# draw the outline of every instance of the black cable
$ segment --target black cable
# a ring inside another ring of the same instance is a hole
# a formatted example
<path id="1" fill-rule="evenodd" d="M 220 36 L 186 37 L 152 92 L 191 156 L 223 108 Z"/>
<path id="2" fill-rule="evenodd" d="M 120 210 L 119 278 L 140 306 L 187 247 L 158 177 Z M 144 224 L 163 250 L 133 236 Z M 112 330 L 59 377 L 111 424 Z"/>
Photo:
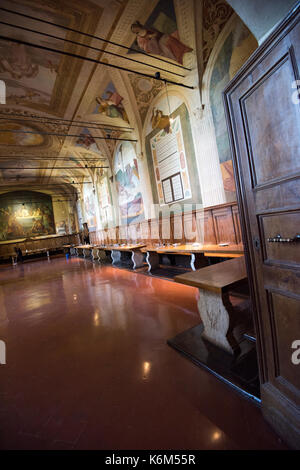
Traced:
<path id="1" fill-rule="evenodd" d="M 21 118 L 10 117 L 8 114 L 7 117 L 0 117 L 0 120 L 9 121 L 20 121 L 23 123 L 29 122 L 30 123 L 49 124 L 53 124 L 53 121 L 46 120 L 42 121 L 33 119 Z M 99 126 L 84 126 L 81 124 L 75 124 L 69 123 L 68 126 L 71 127 L 76 127 L 81 128 L 83 127 L 87 129 L 93 129 L 105 131 L 106 130 L 119 131 L 119 129 L 116 129 L 102 128 Z M 125 131 L 128 132 L 133 132 L 131 131 Z M 58 124 L 57 122 L 54 123 Z"/>
<path id="2" fill-rule="evenodd" d="M 67 42 L 79 46 L 88 48 L 99 52 L 103 52 L 114 56 L 141 64 L 145 66 L 150 67 L 184 78 L 184 75 L 169 71 L 164 69 L 160 67 L 145 63 L 129 57 L 123 56 L 119 54 L 107 51 L 106 50 L 86 45 L 86 44 L 71 40 L 62 38 L 48 33 L 45 33 L 19 25 L 14 25 L 6 22 L 0 21 L 0 24 L 19 29 L 51 38 L 65 42 Z"/>
<path id="3" fill-rule="evenodd" d="M 36 119 L 46 119 L 50 121 L 58 121 L 72 123 L 77 122 L 75 123 L 88 124 L 92 124 L 101 128 L 101 125 L 105 131 L 105 129 L 106 129 L 114 131 L 120 130 L 124 130 L 124 132 L 126 132 L 134 130 L 135 129 L 130 127 L 124 126 L 117 126 L 113 125 L 107 126 L 105 124 L 94 122 L 96 121 L 89 121 L 71 120 L 60 118 L 55 118 L 45 117 L 36 115 L 32 115 L 30 116 L 25 116 L 24 115 L 24 119 L 28 117 L 32 117 Z M 13 113 L 9 113 L 0 112 L 0 115 L 9 116 L 23 117 L 19 114 Z M 86 126 L 81 126 L 84 127 L 88 127 Z"/>
<path id="4" fill-rule="evenodd" d="M 178 83 L 161 77 L 159 72 L 156 73 L 154 77 L 148 74 L 132 70 L 125 67 L 117 66 L 118 65 L 111 64 L 91 58 L 82 56 L 78 54 L 72 53 L 66 51 L 62 51 L 52 48 L 45 46 L 34 44 L 20 39 L 12 38 L 6 36 L 0 35 L 0 39 L 7 41 L 12 42 L 19 44 L 23 44 L 28 46 L 64 55 L 82 60 L 91 62 L 124 71 L 134 73 L 138 75 L 153 79 L 154 78 L 157 80 L 167 83 L 190 89 L 194 89 L 194 87 L 186 85 L 182 83 Z"/>
<path id="5" fill-rule="evenodd" d="M 24 134 L 43 135 L 55 136 L 64 137 L 77 137 L 79 138 L 84 136 L 85 137 L 85 134 L 77 135 L 79 134 L 67 134 L 53 133 L 43 132 L 25 131 L 13 129 L 1 129 L 0 127 L 0 134 L 3 132 L 8 132 Z M 103 140 L 127 141 L 130 142 L 137 142 L 137 140 L 135 139 L 130 139 L 111 137 L 108 135 L 107 137 L 93 136 L 89 134 L 86 135 L 86 136 L 94 139 Z"/>
<path id="6" fill-rule="evenodd" d="M 71 161 L 71 158 L 63 157 L 48 156 L 39 157 L 35 156 L 33 157 L 29 155 L 24 154 L 22 155 L 0 155 L 0 160 L 3 159 L 1 160 L 21 159 L 26 158 L 26 160 L 36 160 L 40 162 L 41 161 L 45 160 L 66 161 Z M 79 160 L 83 160 L 86 162 L 96 162 L 100 160 L 104 161 L 108 159 L 104 157 L 95 158 L 97 157 L 85 157 Z"/>
<path id="7" fill-rule="evenodd" d="M 39 176 L 38 178 L 34 176 L 22 177 L 16 176 L 18 177 L 5 178 L 5 182 L 6 181 L 12 182 L 13 178 L 17 182 L 21 180 L 28 179 L 43 179 L 48 178 L 48 181 L 54 178 L 53 176 L 49 177 Z M 51 181 L 51 183 L 49 183 L 50 186 L 55 186 L 61 184 L 66 184 L 70 185 L 75 184 L 93 184 L 93 182 L 73 182 L 75 181 L 69 182 L 63 182 L 65 181 L 55 183 Z M 48 184 L 46 183 L 42 182 L 41 184 L 33 183 L 34 186 L 44 186 Z M 68 175 L 66 176 L 57 176 L 57 178 L 69 178 L 70 176 Z"/>
<path id="8" fill-rule="evenodd" d="M 107 166 L 86 166 L 82 167 L 22 167 L 24 168 L 18 167 L 0 167 L 0 170 L 52 170 L 60 170 L 67 169 L 65 170 L 74 169 L 78 170 L 93 169 L 105 169 L 110 168 Z"/>
<path id="9" fill-rule="evenodd" d="M 14 11 L 6 8 L 0 7 L 0 10 L 13 14 L 40 22 L 69 31 L 73 32 L 95 39 L 100 40 L 106 43 L 113 45 L 138 53 L 169 64 L 176 67 L 181 68 L 188 71 L 192 70 L 182 65 L 177 64 L 165 59 L 157 57 L 144 51 L 140 51 L 124 45 L 93 35 L 89 33 L 81 32 L 77 30 L 63 25 L 59 25 L 46 20 L 34 17 L 30 15 Z"/>

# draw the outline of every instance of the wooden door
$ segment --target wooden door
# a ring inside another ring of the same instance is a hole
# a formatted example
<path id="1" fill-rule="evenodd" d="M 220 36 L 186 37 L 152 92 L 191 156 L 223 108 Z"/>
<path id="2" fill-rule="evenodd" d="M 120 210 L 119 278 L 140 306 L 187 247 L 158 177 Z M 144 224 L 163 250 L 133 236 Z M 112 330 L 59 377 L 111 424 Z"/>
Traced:
<path id="1" fill-rule="evenodd" d="M 300 10 L 299 5 L 255 52 L 224 92 L 224 101 L 234 163 L 249 279 L 251 285 L 261 382 L 262 410 L 265 416 L 285 441 L 295 448 L 300 448 L 300 367 L 294 359 L 300 356 L 293 348 L 300 339 L 300 151 L 300 105 L 295 88 L 297 79 L 299 86 L 300 48 Z"/>

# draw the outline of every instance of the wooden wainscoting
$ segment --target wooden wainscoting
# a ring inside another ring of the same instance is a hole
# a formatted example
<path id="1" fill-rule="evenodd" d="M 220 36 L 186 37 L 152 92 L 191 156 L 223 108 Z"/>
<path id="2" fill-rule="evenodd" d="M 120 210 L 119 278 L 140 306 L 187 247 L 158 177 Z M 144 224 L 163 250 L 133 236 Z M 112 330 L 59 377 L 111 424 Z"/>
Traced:
<path id="1" fill-rule="evenodd" d="M 140 243 L 155 244 L 160 242 L 171 243 L 186 243 L 201 242 L 207 245 L 216 245 L 222 243 L 227 243 L 235 245 L 242 245 L 241 231 L 238 207 L 236 202 L 206 208 L 203 210 L 192 211 L 184 214 L 170 214 L 170 220 L 161 216 L 159 219 L 151 219 L 132 224 L 127 227 L 123 226 L 95 231 L 90 233 L 90 238 L 91 244 L 111 244 L 128 242 L 129 243 Z"/>
<path id="2" fill-rule="evenodd" d="M 78 232 L 73 234 L 63 235 L 52 235 L 48 236 L 17 240 L 2 242 L 0 244 L 0 258 L 7 259 L 15 255 L 15 248 L 20 248 L 22 252 L 32 252 L 32 251 L 45 249 L 50 250 L 54 250 L 60 248 L 64 245 L 71 244 L 79 244 L 79 236 Z"/>

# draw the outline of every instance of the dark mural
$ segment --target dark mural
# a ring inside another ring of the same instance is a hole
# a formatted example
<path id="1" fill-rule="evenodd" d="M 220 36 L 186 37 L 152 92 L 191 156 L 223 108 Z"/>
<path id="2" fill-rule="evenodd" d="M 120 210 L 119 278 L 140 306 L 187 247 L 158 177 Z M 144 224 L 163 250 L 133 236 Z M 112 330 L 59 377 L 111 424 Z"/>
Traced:
<path id="1" fill-rule="evenodd" d="M 227 203 L 236 199 L 234 175 L 229 141 L 222 97 L 222 92 L 231 79 L 235 76 L 237 72 L 246 61 L 257 46 L 257 42 L 255 38 L 241 20 L 237 18 L 235 24 L 234 28 L 227 37 L 218 56 L 213 68 L 210 85 L 210 99 L 213 118 L 215 129 L 216 139 L 219 155 L 221 171 L 222 175 Z"/>
<path id="2" fill-rule="evenodd" d="M 55 234 L 55 228 L 51 196 L 42 193 L 27 191 L 17 191 L 0 195 L 0 240 L 15 240 L 13 239 L 32 237 L 40 235 Z"/>

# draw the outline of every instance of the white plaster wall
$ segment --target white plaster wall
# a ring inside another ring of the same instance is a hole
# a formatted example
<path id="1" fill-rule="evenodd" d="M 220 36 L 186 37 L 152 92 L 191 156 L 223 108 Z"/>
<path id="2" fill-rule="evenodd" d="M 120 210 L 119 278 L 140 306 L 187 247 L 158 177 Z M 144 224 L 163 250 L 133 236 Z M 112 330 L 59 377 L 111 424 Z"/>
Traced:
<path id="1" fill-rule="evenodd" d="M 265 1 L 257 0 L 227 0 L 227 1 L 248 27 L 261 45 L 262 41 L 269 35 L 274 28 L 288 13 L 298 2 L 294 0 L 263 0 Z"/>

